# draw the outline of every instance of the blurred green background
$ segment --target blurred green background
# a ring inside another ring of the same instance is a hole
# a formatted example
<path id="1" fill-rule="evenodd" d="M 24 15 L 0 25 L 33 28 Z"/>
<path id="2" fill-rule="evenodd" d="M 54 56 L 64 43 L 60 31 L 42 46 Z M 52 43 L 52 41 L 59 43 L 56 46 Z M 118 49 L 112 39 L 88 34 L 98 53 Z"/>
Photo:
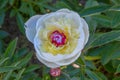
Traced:
<path id="1" fill-rule="evenodd" d="M 120 80 L 120 0 L 0 0 L 0 80 Z M 80 68 L 75 68 L 71 65 L 69 65 L 65 68 L 62 69 L 62 73 L 61 76 L 57 77 L 53 77 L 49 75 L 49 69 L 38 61 L 35 56 L 35 53 L 33 45 L 26 39 L 24 31 L 24 25 L 25 21 L 29 19 L 32 16 L 38 14 L 42 15 L 43 14 L 55 11 L 62 8 L 67 8 L 71 10 L 75 11 L 82 17 L 86 20 L 89 26 L 90 34 L 89 42 L 87 44 L 78 60 L 74 63 L 80 66 Z"/>

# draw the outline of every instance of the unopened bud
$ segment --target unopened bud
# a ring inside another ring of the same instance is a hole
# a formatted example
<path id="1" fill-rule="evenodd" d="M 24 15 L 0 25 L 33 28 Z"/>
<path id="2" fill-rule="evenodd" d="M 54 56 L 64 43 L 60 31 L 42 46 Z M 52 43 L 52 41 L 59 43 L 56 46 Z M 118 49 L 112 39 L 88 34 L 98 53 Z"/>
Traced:
<path id="1" fill-rule="evenodd" d="M 50 71 L 50 75 L 54 77 L 60 76 L 61 72 L 61 69 L 59 68 L 51 68 Z"/>

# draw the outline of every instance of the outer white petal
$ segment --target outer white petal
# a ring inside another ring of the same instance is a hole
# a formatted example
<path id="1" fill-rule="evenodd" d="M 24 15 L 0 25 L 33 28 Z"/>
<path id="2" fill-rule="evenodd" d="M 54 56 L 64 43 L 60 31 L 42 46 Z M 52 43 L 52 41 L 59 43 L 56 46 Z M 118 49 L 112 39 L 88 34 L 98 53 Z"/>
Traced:
<path id="1" fill-rule="evenodd" d="M 79 55 L 80 57 L 81 52 L 78 52 L 76 55 L 70 58 L 66 59 L 56 62 L 55 63 L 61 66 L 66 65 L 68 65 L 72 63 L 77 59 L 78 59 Z"/>
<path id="2" fill-rule="evenodd" d="M 64 9 L 61 9 L 55 12 L 61 12 L 68 13 L 72 12 L 68 9 L 66 8 L 62 8 Z"/>
<path id="3" fill-rule="evenodd" d="M 40 61 L 45 65 L 48 67 L 53 68 L 59 67 L 61 66 L 56 64 L 56 63 L 43 60 L 40 56 L 40 55 L 36 53 L 36 56 L 38 59 Z"/>
<path id="4" fill-rule="evenodd" d="M 36 34 L 36 24 L 37 20 L 42 16 L 40 15 L 36 15 L 32 17 L 27 21 L 26 21 L 25 25 L 25 29 L 26 31 L 25 32 L 27 37 L 29 41 L 33 43 L 34 42 L 34 38 Z"/>
<path id="5" fill-rule="evenodd" d="M 47 19 L 55 16 L 57 15 L 69 14 L 67 13 L 74 12 L 69 10 L 65 8 L 63 9 L 61 9 L 55 12 L 52 12 L 44 15 L 40 18 L 38 20 L 36 24 L 36 30 L 38 30 L 38 28 L 41 28 L 44 27 L 43 24 Z M 58 17 L 59 17 L 60 16 L 58 16 Z M 40 27 L 40 26 L 41 26 L 42 27 Z"/>
<path id="6" fill-rule="evenodd" d="M 88 25 L 84 19 L 82 17 L 81 20 L 83 24 L 83 28 L 85 36 L 85 40 L 84 44 L 86 44 L 89 38 L 89 30 Z"/>
<path id="7" fill-rule="evenodd" d="M 51 13 L 43 15 L 37 20 L 36 25 L 36 29 L 38 33 L 40 31 L 37 29 L 41 28 L 45 27 L 44 26 L 43 22 L 45 18 L 51 14 Z"/>

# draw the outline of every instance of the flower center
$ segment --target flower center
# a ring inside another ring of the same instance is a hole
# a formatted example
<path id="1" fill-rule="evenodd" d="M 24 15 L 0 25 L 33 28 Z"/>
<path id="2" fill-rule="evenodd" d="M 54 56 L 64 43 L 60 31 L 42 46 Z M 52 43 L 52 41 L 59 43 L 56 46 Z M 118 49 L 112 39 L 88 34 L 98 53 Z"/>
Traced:
<path id="1" fill-rule="evenodd" d="M 66 42 L 67 40 L 66 39 L 66 35 L 65 37 L 64 33 L 61 33 L 57 30 L 56 30 L 50 34 L 50 39 L 52 44 L 53 44 L 57 47 L 63 46 Z"/>

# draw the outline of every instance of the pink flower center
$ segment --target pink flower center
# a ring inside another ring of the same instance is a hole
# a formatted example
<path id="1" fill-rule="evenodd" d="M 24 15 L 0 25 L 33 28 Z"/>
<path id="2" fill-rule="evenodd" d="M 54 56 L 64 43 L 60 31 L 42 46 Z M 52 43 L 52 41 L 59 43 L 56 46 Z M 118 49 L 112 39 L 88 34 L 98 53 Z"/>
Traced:
<path id="1" fill-rule="evenodd" d="M 57 30 L 53 32 L 50 34 L 50 39 L 52 44 L 53 44 L 57 47 L 63 46 L 66 42 L 66 35 L 65 37 L 64 33 L 61 33 Z"/>

